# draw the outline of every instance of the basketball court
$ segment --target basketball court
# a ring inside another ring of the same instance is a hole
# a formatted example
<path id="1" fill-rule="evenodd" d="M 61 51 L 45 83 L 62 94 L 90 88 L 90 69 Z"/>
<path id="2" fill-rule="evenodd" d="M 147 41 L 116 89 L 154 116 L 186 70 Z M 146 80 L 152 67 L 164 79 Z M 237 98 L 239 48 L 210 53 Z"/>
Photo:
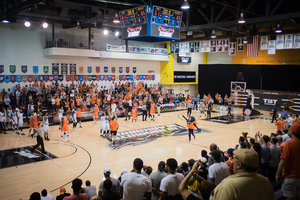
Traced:
<path id="1" fill-rule="evenodd" d="M 28 145 L 36 145 L 36 138 L 27 137 L 28 129 L 25 129 L 26 136 L 20 136 L 13 132 L 9 131 L 7 135 L 0 135 L 1 141 L 1 165 L 0 174 L 2 178 L 0 185 L 1 190 L 0 199 L 28 199 L 29 195 L 35 191 L 39 192 L 46 188 L 54 198 L 59 194 L 59 188 L 65 185 L 67 192 L 72 193 L 71 185 L 71 181 L 78 177 L 84 181 L 89 180 L 98 188 L 103 179 L 103 170 L 107 167 L 111 168 L 113 177 L 118 177 L 124 168 L 131 170 L 133 161 L 137 157 L 141 158 L 145 164 L 152 167 L 155 171 L 160 160 L 166 161 L 170 157 L 177 159 L 179 164 L 192 158 L 197 159 L 201 158 L 201 150 L 207 150 L 209 153 L 209 144 L 216 143 L 222 151 L 235 147 L 242 132 L 248 132 L 253 137 L 257 131 L 268 135 L 276 130 L 276 127 L 270 123 L 269 112 L 264 112 L 257 118 L 235 121 L 241 117 L 242 109 L 236 108 L 231 119 L 234 123 L 222 123 L 217 121 L 207 120 L 197 111 L 193 110 L 192 115 L 196 117 L 197 123 L 202 130 L 200 132 L 195 131 L 196 139 L 189 142 L 185 121 L 181 115 L 186 115 L 186 111 L 179 111 L 163 113 L 155 118 L 155 122 L 143 122 L 140 115 L 136 125 L 119 117 L 118 122 L 120 126 L 116 143 L 113 147 L 110 141 L 100 136 L 99 132 L 100 128 L 100 124 L 94 124 L 92 121 L 83 123 L 81 128 L 77 128 L 78 132 L 70 131 L 71 141 L 67 142 L 66 138 L 63 142 L 59 141 L 60 137 L 60 132 L 57 126 L 51 126 L 49 133 L 50 141 L 43 141 L 48 155 L 37 158 L 30 158 Z M 229 119 L 223 116 L 226 114 L 212 112 L 212 118 Z"/>

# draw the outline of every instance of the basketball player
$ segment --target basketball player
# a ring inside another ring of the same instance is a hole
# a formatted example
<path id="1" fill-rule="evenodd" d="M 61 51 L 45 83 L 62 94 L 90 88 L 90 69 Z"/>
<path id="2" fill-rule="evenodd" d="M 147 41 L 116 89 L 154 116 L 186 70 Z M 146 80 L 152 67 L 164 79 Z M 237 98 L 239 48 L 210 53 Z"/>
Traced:
<path id="1" fill-rule="evenodd" d="M 93 119 L 95 124 L 97 124 L 97 120 L 99 120 L 99 114 L 98 116 L 99 109 L 97 104 L 96 103 L 93 109 Z"/>
<path id="2" fill-rule="evenodd" d="M 184 117 L 186 116 L 182 115 L 185 120 L 187 121 L 187 125 L 189 134 L 189 143 L 191 140 L 191 136 L 192 134 L 195 140 L 195 136 L 193 131 L 196 127 L 200 132 L 201 130 L 201 129 L 197 127 L 197 123 L 194 117 L 192 116 L 188 117 L 190 118 L 188 119 Z"/>
<path id="3" fill-rule="evenodd" d="M 20 130 L 21 131 L 21 135 L 25 135 L 23 132 L 23 111 L 21 108 L 17 114 L 18 120 L 18 131 L 15 133 L 20 134 L 19 131 Z"/>
<path id="4" fill-rule="evenodd" d="M 12 116 L 12 112 L 11 105 L 9 105 L 6 111 L 6 130 L 8 130 L 8 126 L 10 122 L 11 124 L 12 127 L 12 121 L 13 123 Z"/>
<path id="5" fill-rule="evenodd" d="M 110 121 L 111 117 L 106 109 L 105 113 L 106 117 L 105 119 L 106 123 L 106 134 L 109 134 L 110 130 Z"/>
<path id="6" fill-rule="evenodd" d="M 49 141 L 51 139 L 48 138 L 49 126 L 49 117 L 47 112 L 43 118 L 43 127 L 44 135 L 44 139 Z"/>
<path id="7" fill-rule="evenodd" d="M 77 121 L 77 112 L 74 107 L 72 110 L 73 115 L 72 113 L 73 123 L 73 131 L 77 132 L 77 131 L 76 127 L 78 122 Z"/>
<path id="8" fill-rule="evenodd" d="M 15 109 L 13 109 L 11 114 L 12 124 L 12 131 L 16 131 L 14 130 L 17 129 L 18 120 L 17 117 L 17 113 Z"/>
<path id="9" fill-rule="evenodd" d="M 5 110 L 4 108 L 1 108 L 0 115 L 0 133 L 1 135 L 3 130 L 5 135 L 6 133 L 7 135 L 6 131 L 5 127 L 6 127 L 5 123 L 6 119 Z"/>
<path id="10" fill-rule="evenodd" d="M 79 123 L 79 127 L 82 128 L 81 123 L 81 109 L 82 108 L 78 107 L 76 112 L 76 116 L 77 120 Z"/>
<path id="11" fill-rule="evenodd" d="M 227 113 L 227 117 L 229 117 L 229 115 L 232 116 L 231 111 L 231 102 L 228 103 L 228 109 L 227 107 L 228 112 Z"/>
<path id="12" fill-rule="evenodd" d="M 30 118 L 30 125 L 29 123 L 30 128 L 29 131 L 28 136 L 29 138 L 31 135 L 32 139 L 35 134 L 37 130 L 38 124 L 38 120 L 36 114 L 35 116 L 33 112 L 32 111 Z M 29 134 L 31 133 L 31 130 L 33 130 L 33 134 Z"/>
<path id="13" fill-rule="evenodd" d="M 114 116 L 110 122 L 111 135 L 111 139 L 113 143 L 114 146 L 115 142 L 116 136 L 117 135 L 117 131 L 119 127 L 118 122 L 117 124 L 117 120 L 116 122 Z"/>
<path id="14" fill-rule="evenodd" d="M 99 136 L 106 137 L 107 128 L 106 125 L 106 117 L 104 113 L 102 113 L 100 119 L 100 123 L 101 127 L 100 132 L 101 135 Z"/>
<path id="15" fill-rule="evenodd" d="M 155 113 L 155 105 L 154 101 L 152 101 L 150 109 L 151 121 L 154 121 Z"/>
<path id="16" fill-rule="evenodd" d="M 188 117 L 191 116 L 193 106 L 192 101 L 188 100 L 187 105 L 188 109 L 187 114 Z"/>
<path id="17" fill-rule="evenodd" d="M 211 114 L 212 106 L 211 102 L 209 99 L 207 106 L 207 118 L 211 118 Z"/>
<path id="18" fill-rule="evenodd" d="M 63 114 L 64 114 L 64 110 L 63 107 L 61 107 L 58 112 L 58 115 L 60 122 L 61 125 Z M 60 124 L 59 130 L 61 130 L 61 126 Z"/>
<path id="19" fill-rule="evenodd" d="M 70 141 L 69 132 L 70 131 L 68 123 L 69 123 L 67 118 L 67 114 L 65 113 L 64 113 L 62 118 L 61 125 L 62 129 L 61 127 L 61 137 L 60 141 L 63 141 L 63 137 L 66 133 L 68 141 Z"/>
<path id="20" fill-rule="evenodd" d="M 137 123 L 137 110 L 135 106 L 133 107 L 132 108 L 132 125 L 134 120 L 135 122 L 135 126 Z"/>
<path id="21" fill-rule="evenodd" d="M 42 131 L 40 127 L 40 123 L 38 123 L 37 126 L 37 144 L 33 147 L 31 149 L 31 153 L 33 153 L 35 149 L 39 147 L 40 145 L 42 150 L 41 153 L 45 153 L 44 143 L 43 142 L 42 135 Z"/>

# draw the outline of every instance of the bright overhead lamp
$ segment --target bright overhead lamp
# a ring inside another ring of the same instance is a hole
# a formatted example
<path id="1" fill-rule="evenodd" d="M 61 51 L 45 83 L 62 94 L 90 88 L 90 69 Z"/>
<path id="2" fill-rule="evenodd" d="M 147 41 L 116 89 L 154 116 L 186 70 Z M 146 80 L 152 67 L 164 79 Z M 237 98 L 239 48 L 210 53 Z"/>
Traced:
<path id="1" fill-rule="evenodd" d="M 116 37 L 120 36 L 119 35 L 119 31 L 116 31 L 115 34 Z"/>
<path id="2" fill-rule="evenodd" d="M 109 34 L 108 33 L 108 30 L 104 30 L 103 33 L 105 35 Z"/>
<path id="3" fill-rule="evenodd" d="M 243 24 L 245 23 L 245 20 L 243 16 L 243 12 L 241 12 L 241 16 L 238 21 L 238 23 Z"/>
<path id="4" fill-rule="evenodd" d="M 118 15 L 119 14 L 115 13 L 115 17 L 113 21 L 113 23 L 120 23 L 120 21 L 118 17 Z"/>
<path id="5" fill-rule="evenodd" d="M 47 28 L 48 27 L 48 23 L 44 22 L 46 23 L 43 23 L 42 27 L 43 25 L 43 28 Z"/>
<path id="6" fill-rule="evenodd" d="M 278 33 L 282 33 L 282 29 L 279 23 L 277 23 L 275 32 Z"/>
<path id="7" fill-rule="evenodd" d="M 189 2 L 188 4 L 187 0 L 184 0 L 184 3 L 182 4 L 181 9 L 190 9 Z"/>
<path id="8" fill-rule="evenodd" d="M 5 23 L 9 23 L 9 21 L 8 20 L 4 20 L 1 22 Z"/>
<path id="9" fill-rule="evenodd" d="M 247 44 L 247 38 L 244 38 L 244 39 L 243 43 Z"/>
<path id="10" fill-rule="evenodd" d="M 211 38 L 214 38 L 212 39 L 216 38 L 215 31 L 216 30 L 212 30 Z"/>
<path id="11" fill-rule="evenodd" d="M 24 24 L 25 27 L 30 27 L 31 25 L 32 24 L 28 21 L 27 20 Z"/>

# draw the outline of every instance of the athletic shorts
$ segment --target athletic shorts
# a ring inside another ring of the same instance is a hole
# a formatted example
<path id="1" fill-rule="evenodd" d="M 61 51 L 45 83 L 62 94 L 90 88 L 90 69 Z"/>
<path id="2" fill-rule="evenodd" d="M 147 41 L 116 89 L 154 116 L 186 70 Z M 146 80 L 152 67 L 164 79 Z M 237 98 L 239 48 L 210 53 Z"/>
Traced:
<path id="1" fill-rule="evenodd" d="M 56 108 L 59 109 L 60 109 L 61 106 L 60 105 L 56 105 Z"/>
<path id="2" fill-rule="evenodd" d="M 117 131 L 111 131 L 112 136 L 113 135 L 117 135 Z"/>
<path id="3" fill-rule="evenodd" d="M 0 127 L 3 128 L 5 128 L 5 122 L 0 121 L 2 122 L 0 122 Z"/>
<path id="4" fill-rule="evenodd" d="M 22 128 L 23 126 L 23 121 L 21 124 L 19 121 L 18 127 Z"/>
<path id="5" fill-rule="evenodd" d="M 292 199 L 300 199 L 300 179 L 294 178 L 285 178 L 282 184 L 282 189 L 284 197 L 286 197 Z"/>
<path id="6" fill-rule="evenodd" d="M 77 117 L 77 121 L 80 122 L 81 122 L 81 117 Z"/>

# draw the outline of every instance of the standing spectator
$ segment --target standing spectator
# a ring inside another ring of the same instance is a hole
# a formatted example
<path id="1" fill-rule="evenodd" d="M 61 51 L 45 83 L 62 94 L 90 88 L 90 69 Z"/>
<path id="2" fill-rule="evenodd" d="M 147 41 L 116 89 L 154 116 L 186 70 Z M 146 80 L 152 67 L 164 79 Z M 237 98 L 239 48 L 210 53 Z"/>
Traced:
<path id="1" fill-rule="evenodd" d="M 298 123 L 294 123 L 291 127 L 290 135 L 291 135 L 292 140 L 286 143 L 283 149 L 283 151 L 280 158 L 281 159 L 278 168 L 276 176 L 276 181 L 280 181 L 283 176 L 284 180 L 282 186 L 283 195 L 287 198 L 290 199 L 300 199 L 300 173 L 299 169 L 300 163 L 300 124 Z"/>
<path id="2" fill-rule="evenodd" d="M 114 117 L 117 121 L 117 113 L 116 115 L 117 110 L 117 106 L 114 101 L 111 105 L 111 113 L 112 117 Z"/>
<path id="3" fill-rule="evenodd" d="M 162 191 L 161 196 L 161 200 L 165 200 L 170 198 L 177 199 L 177 198 L 180 199 L 181 197 L 180 193 L 178 188 L 184 177 L 181 173 L 177 173 L 176 171 L 177 167 L 177 162 L 175 159 L 171 158 L 169 159 L 168 159 L 166 163 L 167 167 L 168 175 L 161 180 L 160 190 Z"/>
<path id="4" fill-rule="evenodd" d="M 213 142 L 210 146 L 210 154 L 213 154 L 211 153 L 215 150 L 219 150 L 219 147 L 214 143 Z M 212 156 L 208 157 L 208 166 L 211 166 L 213 163 L 212 157 L 210 157 Z M 220 161 L 222 162 L 226 161 L 224 159 L 224 156 L 222 152 L 221 155 Z M 204 156 L 203 154 L 202 156 Z"/>
<path id="5" fill-rule="evenodd" d="M 223 162 L 221 162 L 221 152 L 218 150 L 214 150 L 211 155 L 212 161 L 213 159 L 213 164 L 209 166 L 208 173 L 208 179 L 217 186 L 220 182 L 227 177 L 228 177 L 229 173 L 229 167 Z"/>
<path id="6" fill-rule="evenodd" d="M 60 190 L 60 196 L 59 194 L 56 198 L 56 200 L 63 200 L 64 198 L 64 197 L 72 195 L 70 193 L 66 193 L 66 191 L 65 187 L 61 187 Z"/>
<path id="7" fill-rule="evenodd" d="M 63 200 L 88 200 L 88 198 L 87 194 L 83 193 L 80 193 L 81 189 L 82 191 L 81 185 L 82 187 L 82 180 L 80 179 L 74 179 L 72 182 L 72 184 L 73 194 L 64 198 Z"/>
<path id="8" fill-rule="evenodd" d="M 195 161 L 194 159 L 190 159 L 189 161 L 188 159 L 188 163 L 189 169 L 191 169 L 192 169 L 193 165 L 194 165 Z M 184 177 L 186 177 L 190 171 L 190 170 L 189 170 L 184 173 Z"/>
<path id="9" fill-rule="evenodd" d="M 151 198 L 151 190 L 152 192 L 151 182 L 148 178 L 141 174 L 141 171 L 143 167 L 143 162 L 140 158 L 136 158 L 134 161 L 133 166 L 133 172 L 124 174 L 122 178 L 120 189 L 120 194 L 127 200 L 143 200 L 143 197 L 146 192 L 146 200 L 150 200 Z"/>
<path id="10" fill-rule="evenodd" d="M 286 110 L 284 108 L 281 114 L 281 118 L 286 119 L 288 116 L 288 114 Z"/>
<path id="11" fill-rule="evenodd" d="M 160 192 L 159 190 L 161 182 L 162 179 L 168 175 L 164 172 L 165 170 L 165 163 L 164 161 L 160 161 L 158 165 L 158 170 L 154 172 L 152 172 L 149 178 L 151 180 L 152 186 L 152 191 L 151 200 L 158 200 L 160 196 Z"/>
<path id="12" fill-rule="evenodd" d="M 45 189 L 43 189 L 41 193 L 42 195 L 42 196 L 41 200 L 54 200 L 53 196 L 49 195 L 47 195 L 47 190 Z"/>
<path id="13" fill-rule="evenodd" d="M 271 141 L 270 152 L 270 160 L 268 164 L 269 164 L 268 177 L 271 182 L 275 181 L 275 177 L 278 165 L 281 152 L 279 147 L 277 146 L 278 140 L 276 137 L 273 137 Z"/>
<path id="14" fill-rule="evenodd" d="M 120 194 L 111 190 L 112 188 L 112 181 L 109 179 L 108 179 L 104 181 L 103 186 L 104 189 L 101 195 L 100 194 L 101 200 L 117 200 L 121 199 L 120 195 L 118 195 Z"/>
<path id="15" fill-rule="evenodd" d="M 290 128 L 294 121 L 293 116 L 292 118 L 292 114 L 289 114 L 288 123 L 288 128 Z"/>
<path id="16" fill-rule="evenodd" d="M 282 118 L 278 118 L 280 119 L 277 121 L 276 120 L 275 126 L 277 127 L 277 131 L 280 130 L 282 130 L 282 121 L 283 123 Z"/>
<path id="17" fill-rule="evenodd" d="M 9 108 L 7 107 L 9 106 L 11 101 L 9 95 L 5 95 L 3 102 L 4 102 L 5 108 Z"/>
<path id="18" fill-rule="evenodd" d="M 20 90 L 17 90 L 16 92 L 16 96 L 17 106 L 21 105 L 19 104 L 20 102 L 20 98 L 21 94 Z"/>
<path id="19" fill-rule="evenodd" d="M 95 185 L 90 186 L 92 185 L 91 184 L 89 180 L 88 180 L 85 182 L 86 186 L 84 189 L 84 192 L 88 195 L 88 199 L 90 200 L 92 197 L 97 195 L 97 193 Z"/>
<path id="20" fill-rule="evenodd" d="M 264 136 L 260 138 L 260 140 L 262 151 L 261 150 L 262 155 L 261 160 L 261 172 L 263 176 L 267 176 L 268 166 L 268 165 L 270 158 L 270 147 L 268 145 L 269 140 L 270 142 L 270 138 L 266 135 L 264 135 Z"/>
<path id="21" fill-rule="evenodd" d="M 119 192 L 120 183 L 119 180 L 115 178 L 111 178 L 110 175 L 111 175 L 111 171 L 110 168 L 105 168 L 104 171 L 104 176 L 107 181 L 107 179 L 111 180 L 112 184 L 112 189 L 110 189 L 114 192 L 120 193 Z M 103 188 L 104 181 L 100 183 L 99 188 L 98 194 L 100 197 L 100 195 L 103 191 L 104 186 Z"/>

